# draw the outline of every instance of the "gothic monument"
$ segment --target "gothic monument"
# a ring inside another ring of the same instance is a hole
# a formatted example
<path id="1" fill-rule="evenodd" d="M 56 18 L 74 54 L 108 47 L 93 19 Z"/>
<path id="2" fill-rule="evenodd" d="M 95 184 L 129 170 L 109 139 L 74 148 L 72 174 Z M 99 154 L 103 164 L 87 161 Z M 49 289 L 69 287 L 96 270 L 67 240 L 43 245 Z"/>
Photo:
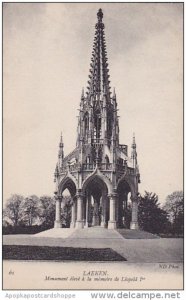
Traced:
<path id="1" fill-rule="evenodd" d="M 55 176 L 56 188 L 55 192 L 56 206 L 56 214 L 54 227 L 61 228 L 61 212 L 62 194 L 65 189 L 68 189 L 73 200 L 71 215 L 71 227 L 80 228 L 95 226 L 101 226 L 109 229 L 113 229 L 123 227 L 125 222 L 124 216 L 128 201 L 128 194 L 130 193 L 132 208 L 132 219 L 130 225 L 130 229 L 138 229 L 138 183 L 140 183 L 140 176 L 137 161 L 137 156 L 135 138 L 133 137 L 131 156 L 128 155 L 128 146 L 119 143 L 119 125 L 117 111 L 117 103 L 115 89 L 111 94 L 110 85 L 108 63 L 106 48 L 102 10 L 100 8 L 97 14 L 98 19 L 95 27 L 95 34 L 86 95 L 82 91 L 78 121 L 78 126 L 76 148 L 66 156 L 64 155 L 62 135 L 59 146 L 58 160 L 55 171 Z"/>

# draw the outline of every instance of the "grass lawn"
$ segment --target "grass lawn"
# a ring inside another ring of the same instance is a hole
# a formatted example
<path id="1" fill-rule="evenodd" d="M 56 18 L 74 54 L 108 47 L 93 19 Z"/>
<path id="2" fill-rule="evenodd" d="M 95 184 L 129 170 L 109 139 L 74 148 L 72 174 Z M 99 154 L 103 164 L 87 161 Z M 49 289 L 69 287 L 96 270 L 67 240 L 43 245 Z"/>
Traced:
<path id="1" fill-rule="evenodd" d="M 104 248 L 100 249 L 92 248 L 85 248 L 63 247 L 52 247 L 46 246 L 14 245 L 3 245 L 3 259 L 20 260 L 50 260 L 61 261 L 65 260 L 86 261 L 126 261 L 126 259 L 115 251 L 110 248 Z"/>

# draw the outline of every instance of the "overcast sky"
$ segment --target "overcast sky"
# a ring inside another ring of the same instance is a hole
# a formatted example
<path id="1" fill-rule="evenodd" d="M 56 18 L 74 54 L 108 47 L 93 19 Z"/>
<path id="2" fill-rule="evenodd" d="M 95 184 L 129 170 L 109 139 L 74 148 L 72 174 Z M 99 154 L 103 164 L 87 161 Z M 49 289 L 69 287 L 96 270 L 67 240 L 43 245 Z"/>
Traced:
<path id="1" fill-rule="evenodd" d="M 75 147 L 76 138 L 77 118 L 82 86 L 86 88 L 94 35 L 97 11 L 101 6 L 103 10 L 111 84 L 116 90 L 120 119 L 120 143 L 128 144 L 130 149 L 133 131 L 135 132 L 141 177 L 140 192 L 149 191 L 157 193 L 162 203 L 166 196 L 176 190 L 182 190 L 182 151 L 183 147 L 182 134 L 183 121 L 182 116 L 183 101 L 182 96 L 182 64 L 182 44 L 183 4 L 179 3 L 135 3 L 107 4 L 91 3 L 87 4 L 53 3 L 3 3 L 4 67 L 4 200 L 13 193 L 19 193 L 25 195 L 35 194 L 39 196 L 44 194 L 53 195 L 54 188 L 53 175 L 57 158 L 58 146 L 61 130 L 63 134 L 66 154 Z"/>

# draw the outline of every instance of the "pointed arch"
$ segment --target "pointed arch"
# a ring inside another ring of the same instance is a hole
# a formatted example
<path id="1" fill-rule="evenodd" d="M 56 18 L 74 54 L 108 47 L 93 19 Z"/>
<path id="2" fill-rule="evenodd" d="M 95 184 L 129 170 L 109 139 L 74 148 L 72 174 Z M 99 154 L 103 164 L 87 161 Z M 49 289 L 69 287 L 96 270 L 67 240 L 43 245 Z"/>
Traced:
<path id="1" fill-rule="evenodd" d="M 108 164 L 110 163 L 108 155 L 106 153 L 105 158 L 105 163 Z"/>
<path id="2" fill-rule="evenodd" d="M 82 191 L 84 194 L 87 186 L 88 186 L 90 182 L 96 178 L 98 178 L 106 187 L 108 191 L 108 193 L 111 193 L 112 191 L 112 185 L 108 178 L 101 173 L 97 168 L 94 172 L 85 179 L 82 185 Z"/>
<path id="3" fill-rule="evenodd" d="M 131 195 L 134 196 L 135 194 L 135 184 L 134 180 L 133 180 L 127 176 L 125 175 L 123 175 L 119 180 L 117 186 L 117 190 L 119 186 L 122 182 L 126 182 L 128 185 L 130 189 Z"/>
<path id="4" fill-rule="evenodd" d="M 68 189 L 72 197 L 74 197 L 76 194 L 77 189 L 77 185 L 75 181 L 70 174 L 67 174 L 61 181 L 59 184 L 59 193 L 62 194 L 65 189 Z"/>

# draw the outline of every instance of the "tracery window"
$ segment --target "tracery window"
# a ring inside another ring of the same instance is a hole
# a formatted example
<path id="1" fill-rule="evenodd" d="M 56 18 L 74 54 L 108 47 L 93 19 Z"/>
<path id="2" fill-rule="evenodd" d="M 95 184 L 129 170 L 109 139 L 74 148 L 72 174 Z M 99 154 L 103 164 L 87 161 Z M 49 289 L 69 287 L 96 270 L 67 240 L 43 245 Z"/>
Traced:
<path id="1" fill-rule="evenodd" d="M 84 116 L 84 128 L 85 138 L 87 136 L 89 129 L 89 115 L 87 111 Z"/>
<path id="2" fill-rule="evenodd" d="M 100 110 L 96 110 L 94 117 L 94 135 L 96 139 L 100 139 L 101 133 L 101 115 Z"/>

